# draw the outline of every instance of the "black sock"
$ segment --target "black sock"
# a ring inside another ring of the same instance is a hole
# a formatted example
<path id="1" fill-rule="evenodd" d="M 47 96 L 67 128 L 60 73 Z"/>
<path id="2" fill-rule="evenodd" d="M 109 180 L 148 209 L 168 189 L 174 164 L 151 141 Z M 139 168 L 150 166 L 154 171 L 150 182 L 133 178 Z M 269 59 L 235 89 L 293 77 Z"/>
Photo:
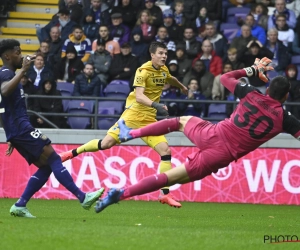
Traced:
<path id="1" fill-rule="evenodd" d="M 162 188 L 161 190 L 163 193 L 165 195 L 169 194 L 169 189 L 167 188 Z"/>
<path id="2" fill-rule="evenodd" d="M 72 151 L 73 157 L 79 156 L 78 155 L 78 154 L 76 150 L 77 149 L 73 149 Z"/>

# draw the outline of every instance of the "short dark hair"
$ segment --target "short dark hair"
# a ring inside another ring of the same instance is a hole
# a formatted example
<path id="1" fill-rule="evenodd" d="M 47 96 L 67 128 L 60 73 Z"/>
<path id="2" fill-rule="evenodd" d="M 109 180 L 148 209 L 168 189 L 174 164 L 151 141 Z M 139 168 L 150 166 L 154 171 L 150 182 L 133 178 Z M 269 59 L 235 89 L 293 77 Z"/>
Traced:
<path id="1" fill-rule="evenodd" d="M 271 81 L 269 87 L 269 96 L 276 100 L 281 100 L 289 91 L 291 86 L 289 81 L 286 77 L 282 76 L 275 76 Z"/>
<path id="2" fill-rule="evenodd" d="M 80 29 L 82 32 L 83 30 L 82 26 L 78 25 L 75 25 L 72 30 L 73 33 L 76 29 Z"/>
<path id="3" fill-rule="evenodd" d="M 18 41 L 14 39 L 5 39 L 0 42 L 0 58 L 3 54 L 3 53 L 7 51 L 8 50 L 14 50 L 16 46 L 17 47 L 20 47 L 20 45 L 19 41 Z"/>
<path id="4" fill-rule="evenodd" d="M 84 66 L 85 69 L 87 65 L 91 65 L 93 68 L 94 70 L 94 64 L 92 63 L 86 63 Z"/>
<path id="5" fill-rule="evenodd" d="M 149 52 L 151 53 L 155 53 L 157 50 L 157 48 L 160 48 L 167 49 L 167 47 L 164 43 L 156 41 L 155 41 L 151 43 L 149 48 Z"/>

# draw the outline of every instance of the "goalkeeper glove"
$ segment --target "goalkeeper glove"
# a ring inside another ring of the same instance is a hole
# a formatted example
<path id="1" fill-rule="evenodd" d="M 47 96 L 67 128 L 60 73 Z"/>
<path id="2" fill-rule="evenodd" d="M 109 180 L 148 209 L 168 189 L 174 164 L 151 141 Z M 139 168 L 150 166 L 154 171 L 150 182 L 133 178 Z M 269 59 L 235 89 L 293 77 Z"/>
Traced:
<path id="1" fill-rule="evenodd" d="M 270 81 L 264 73 L 271 70 L 274 70 L 274 68 L 270 66 L 268 66 L 272 61 L 269 59 L 265 57 L 261 60 L 257 58 L 256 59 L 254 63 L 255 64 L 250 67 L 246 68 L 243 69 L 245 70 L 248 77 L 254 76 L 258 76 L 262 81 L 266 82 Z"/>

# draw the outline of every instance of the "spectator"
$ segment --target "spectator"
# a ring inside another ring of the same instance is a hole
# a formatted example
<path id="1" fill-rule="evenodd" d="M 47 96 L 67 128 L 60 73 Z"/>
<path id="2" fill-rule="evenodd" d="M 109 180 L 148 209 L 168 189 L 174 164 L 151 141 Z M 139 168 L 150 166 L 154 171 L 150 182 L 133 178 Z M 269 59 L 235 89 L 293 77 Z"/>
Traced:
<path id="1" fill-rule="evenodd" d="M 128 27 L 121 22 L 123 22 L 122 15 L 121 13 L 115 13 L 111 15 L 112 24 L 109 28 L 110 32 L 110 39 L 114 40 L 118 42 L 121 47 L 123 44 L 128 42 L 130 38 L 130 31 Z"/>
<path id="2" fill-rule="evenodd" d="M 273 54 L 273 58 L 269 58 L 272 60 L 272 65 L 276 71 L 280 74 L 284 72 L 286 65 L 289 65 L 290 63 L 291 58 L 287 47 L 283 45 L 283 43 L 282 42 L 278 40 L 278 31 L 274 28 L 273 28 L 268 31 L 268 39 L 266 44 L 265 45 Z"/>
<path id="3" fill-rule="evenodd" d="M 268 30 L 276 26 L 276 17 L 280 14 L 282 14 L 286 16 L 286 22 L 289 28 L 294 29 L 296 25 L 296 17 L 294 11 L 290 10 L 286 8 L 286 4 L 285 0 L 276 0 L 275 3 L 275 9 L 272 15 L 269 16 L 268 23 Z"/>
<path id="4" fill-rule="evenodd" d="M 100 95 L 100 91 L 102 84 L 100 80 L 94 72 L 94 68 L 92 64 L 87 63 L 84 67 L 83 72 L 84 73 L 79 74 L 75 79 L 74 89 L 72 95 L 75 96 L 90 96 L 99 97 Z"/>
<path id="5" fill-rule="evenodd" d="M 133 7 L 131 3 L 131 0 L 121 0 L 121 3 L 117 6 L 113 8 L 111 13 L 121 13 L 123 18 L 123 21 L 124 25 L 128 26 L 131 31 L 135 25 L 137 21 L 137 13 L 136 8 Z"/>
<path id="6" fill-rule="evenodd" d="M 53 74 L 49 67 L 45 65 L 44 58 L 41 54 L 37 54 L 34 63 L 32 64 L 27 72 L 28 80 L 33 84 L 36 89 L 39 88 L 40 84 L 40 81 L 44 81 L 42 80 L 48 78 L 53 78 Z"/>
<path id="7" fill-rule="evenodd" d="M 242 69 L 245 67 L 244 63 L 238 60 L 237 57 L 237 49 L 235 48 L 229 48 L 227 52 L 227 57 L 229 62 L 231 63 L 233 70 Z"/>
<path id="8" fill-rule="evenodd" d="M 34 101 L 34 111 L 38 112 L 55 113 L 63 113 L 63 106 L 62 101 L 61 99 L 51 98 L 35 98 Z M 47 79 L 49 78 L 42 80 L 40 84 L 41 86 L 37 93 L 38 95 L 49 96 L 61 96 L 61 95 L 60 91 L 56 90 L 56 82 L 52 79 Z M 66 121 L 64 117 L 60 116 L 56 116 L 50 115 L 52 116 L 43 116 L 60 128 L 66 128 Z M 31 119 L 31 121 L 34 127 L 43 128 L 52 128 L 52 126 L 48 124 L 41 118 L 33 116 Z"/>
<path id="9" fill-rule="evenodd" d="M 168 59 L 174 59 L 175 55 L 176 48 L 176 44 L 171 40 L 169 38 L 168 32 L 166 27 L 162 26 L 160 27 L 159 28 L 157 34 L 155 37 L 155 41 L 157 41 L 165 44 L 167 48 L 168 54 Z"/>
<path id="10" fill-rule="evenodd" d="M 171 9 L 166 9 L 163 13 L 163 26 L 165 26 L 167 28 L 170 40 L 174 41 L 176 43 L 182 39 L 183 31 L 183 27 L 178 26 L 175 22 L 173 18 L 174 18 L 173 13 Z"/>
<path id="11" fill-rule="evenodd" d="M 157 28 L 159 27 L 163 24 L 162 11 L 160 7 L 159 7 L 154 4 L 156 0 L 145 0 L 145 7 L 150 13 L 152 17 L 152 21 L 154 22 L 151 24 Z"/>
<path id="12" fill-rule="evenodd" d="M 249 6 L 247 5 L 253 2 L 253 0 L 252 0 L 229 0 L 230 3 L 236 7 L 242 7 Z"/>
<path id="13" fill-rule="evenodd" d="M 190 70 L 192 62 L 192 60 L 188 58 L 188 57 L 186 54 L 185 46 L 179 44 L 176 48 L 176 59 L 178 63 L 178 80 L 181 81 L 182 81 L 186 73 Z"/>
<path id="14" fill-rule="evenodd" d="M 184 1 L 182 0 L 175 0 L 174 7 L 174 17 L 175 23 L 179 26 L 185 26 L 186 21 L 185 20 L 184 13 L 183 15 L 184 7 Z"/>
<path id="15" fill-rule="evenodd" d="M 206 112 L 206 106 L 204 103 L 198 102 L 193 102 L 189 103 L 180 103 L 179 108 L 183 114 L 184 115 L 189 115 L 201 117 L 204 117 Z M 188 83 L 188 95 L 184 95 L 184 94 L 181 95 L 181 99 L 192 100 L 206 100 L 205 96 L 200 93 L 199 88 L 199 83 L 198 79 L 194 78 L 191 78 Z"/>
<path id="16" fill-rule="evenodd" d="M 91 0 L 91 5 L 85 8 L 85 14 L 91 12 L 94 16 L 95 23 L 99 25 L 108 25 L 111 23 L 110 20 L 109 6 L 106 3 L 102 2 L 104 0 Z"/>
<path id="17" fill-rule="evenodd" d="M 299 40 L 299 36 L 296 32 L 295 34 L 294 41 L 293 40 L 292 47 L 292 53 L 295 54 L 299 55 L 300 53 L 300 47 Z"/>
<path id="18" fill-rule="evenodd" d="M 265 47 L 257 40 L 251 40 L 246 47 L 238 52 L 238 60 L 243 60 L 245 67 L 251 67 L 256 58 L 261 58 L 265 57 L 269 58 L 273 58 L 273 54 L 269 49 Z"/>
<path id="19" fill-rule="evenodd" d="M 78 57 L 81 58 L 82 62 L 86 62 L 88 59 L 91 53 L 91 41 L 85 36 L 83 32 L 82 27 L 78 26 L 74 26 L 72 34 L 70 34 L 68 39 L 65 40 L 62 50 L 62 57 L 65 57 L 66 55 L 66 49 L 69 44 L 73 45 L 75 48 L 77 52 Z"/>
<path id="20" fill-rule="evenodd" d="M 108 72 L 111 64 L 112 58 L 110 54 L 106 49 L 105 51 L 105 42 L 99 39 L 97 41 L 97 49 L 94 54 L 91 55 L 88 61 L 88 63 L 94 65 L 94 68 L 95 72 L 100 80 L 105 86 L 108 84 L 108 80 L 109 76 Z"/>
<path id="21" fill-rule="evenodd" d="M 50 31 L 53 26 L 58 27 L 60 31 L 62 41 L 67 40 L 68 36 L 72 33 L 73 27 L 77 25 L 74 21 L 70 20 L 70 15 L 69 10 L 65 9 L 60 9 L 57 14 L 46 26 L 41 29 L 37 29 L 37 36 L 40 42 L 48 40 L 50 40 Z"/>
<path id="22" fill-rule="evenodd" d="M 132 51 L 131 51 L 133 55 L 137 57 L 140 65 L 147 61 L 148 54 L 148 48 L 149 46 L 143 42 L 143 38 L 142 31 L 140 27 L 135 27 L 132 32 L 132 37 L 130 43 Z"/>
<path id="23" fill-rule="evenodd" d="M 35 52 L 41 54 L 44 58 L 45 65 L 47 65 L 52 71 L 52 67 L 53 65 L 51 60 L 49 51 L 50 47 L 49 43 L 46 41 L 44 41 L 40 43 L 40 45 L 39 49 Z"/>
<path id="24" fill-rule="evenodd" d="M 251 32 L 252 36 L 256 38 L 258 40 L 263 44 L 265 44 L 266 40 L 266 35 L 265 30 L 261 27 L 255 24 L 254 16 L 251 14 L 246 15 L 245 24 L 249 26 L 251 28 Z M 236 36 L 241 36 L 241 30 L 239 30 Z"/>
<path id="25" fill-rule="evenodd" d="M 208 22 L 205 26 L 205 36 L 204 40 L 206 40 L 206 39 L 210 41 L 216 54 L 217 55 L 223 59 L 225 59 L 227 54 L 228 46 L 228 42 L 226 38 L 221 34 L 218 32 L 217 31 L 215 24 L 212 22 Z"/>
<path id="26" fill-rule="evenodd" d="M 77 52 L 73 45 L 69 44 L 66 49 L 66 56 L 60 59 L 56 65 L 54 66 L 55 68 L 54 73 L 55 71 L 55 79 L 60 82 L 72 82 L 72 84 L 75 80 L 76 76 L 80 74 L 84 67 L 84 65 L 80 57 L 77 56 Z"/>
<path id="27" fill-rule="evenodd" d="M 60 61 L 63 42 L 60 37 L 60 32 L 58 27 L 55 26 L 51 28 L 50 33 L 50 38 L 49 43 L 50 47 L 49 52 L 50 61 L 51 61 L 53 65 L 56 65 L 58 61 Z"/>
<path id="28" fill-rule="evenodd" d="M 36 94 L 36 89 L 30 81 L 28 81 L 28 79 L 27 74 L 24 74 L 20 82 L 23 88 L 26 100 L 26 106 L 28 110 L 33 110 L 34 103 L 34 99 L 32 98 L 27 98 L 28 96 Z"/>
<path id="29" fill-rule="evenodd" d="M 131 82 L 133 81 L 134 74 L 136 70 L 138 67 L 138 62 L 136 58 L 136 57 L 131 54 L 131 48 L 129 43 L 124 43 L 121 47 L 121 53 L 114 56 L 109 70 L 110 80 L 125 80 Z"/>
<path id="30" fill-rule="evenodd" d="M 251 8 L 251 12 L 249 12 L 253 15 L 255 22 L 255 24 L 261 26 L 266 32 L 268 28 L 268 9 L 265 5 L 261 3 L 258 3 L 252 6 L 254 7 Z"/>
<path id="31" fill-rule="evenodd" d="M 196 18 L 194 22 L 194 24 L 195 28 L 194 28 L 197 32 L 198 36 L 201 38 L 205 37 L 205 26 L 209 21 L 209 19 L 207 15 L 207 9 L 205 7 L 201 7 L 199 11 L 199 15 Z M 202 38 L 201 41 L 203 40 Z"/>
<path id="32" fill-rule="evenodd" d="M 214 75 L 207 71 L 205 67 L 205 63 L 201 60 L 197 59 L 199 60 L 193 62 L 192 64 L 192 68 L 187 72 L 183 79 L 183 84 L 187 87 L 191 78 L 195 78 L 198 80 L 199 84 L 199 91 L 204 95 L 206 99 L 210 99 L 211 97 Z"/>
<path id="33" fill-rule="evenodd" d="M 214 50 L 213 49 L 211 42 L 208 40 L 204 40 L 202 44 L 202 52 L 197 55 L 197 56 L 193 61 L 193 63 L 198 60 L 202 60 L 205 64 L 205 68 L 215 76 L 220 74 L 222 71 L 222 59 L 218 56 L 216 54 Z"/>
<path id="34" fill-rule="evenodd" d="M 260 3 L 267 7 L 274 7 L 275 5 L 275 0 L 256 0 L 256 3 Z"/>
<path id="35" fill-rule="evenodd" d="M 178 88 L 172 87 L 169 83 L 165 83 L 163 87 L 162 92 L 160 99 L 160 102 L 165 104 L 167 106 L 169 115 L 172 116 L 177 116 L 179 115 L 179 111 L 177 101 L 180 95 L 180 91 Z M 171 102 L 167 102 L 163 100 L 165 99 L 172 99 L 175 101 Z"/>
<path id="36" fill-rule="evenodd" d="M 194 32 L 192 28 L 190 27 L 185 27 L 184 29 L 183 38 L 180 42 L 176 43 L 180 46 L 184 47 L 187 55 L 189 59 L 191 59 L 195 58 L 201 49 L 201 43 L 196 40 Z"/>
<path id="37" fill-rule="evenodd" d="M 298 79 L 297 81 L 298 74 L 298 70 L 296 66 L 292 64 L 291 64 L 289 65 L 288 65 L 285 71 L 285 74 L 288 79 L 289 79 L 291 86 L 289 94 L 290 94 L 290 101 L 293 102 L 300 102 L 300 82 Z M 300 120 L 300 106 L 298 106 L 294 105 L 290 107 L 291 113 L 295 116 Z"/>
<path id="38" fill-rule="evenodd" d="M 105 42 L 105 49 L 110 52 L 111 55 L 119 54 L 120 52 L 120 46 L 118 42 L 114 40 L 111 40 L 109 36 L 109 30 L 107 26 L 105 25 L 100 25 L 99 30 L 99 38 L 100 40 Z M 93 53 L 96 49 L 97 47 L 97 40 L 98 39 L 94 40 L 92 45 L 92 49 Z"/>
<path id="39" fill-rule="evenodd" d="M 152 17 L 150 13 L 146 8 L 145 10 L 143 10 L 139 13 L 137 21 L 136 26 L 141 28 L 143 35 L 143 41 L 147 43 L 150 43 L 154 38 L 156 34 L 156 30 L 155 26 L 152 25 Z"/>
<path id="40" fill-rule="evenodd" d="M 215 100 L 227 100 L 227 97 L 230 93 L 230 91 L 224 87 L 224 86 L 220 81 L 221 74 L 220 74 L 214 78 L 212 90 L 212 99 Z M 233 70 L 232 64 L 229 62 L 225 62 L 223 65 L 222 75 Z"/>
<path id="41" fill-rule="evenodd" d="M 83 12 L 82 7 L 83 6 L 79 5 L 77 0 L 65 0 L 65 4 L 64 8 L 68 9 L 70 13 L 70 19 L 79 25 L 81 24 L 83 16 Z"/>
<path id="42" fill-rule="evenodd" d="M 255 39 L 251 34 L 251 29 L 249 25 L 244 24 L 241 28 L 241 36 L 237 37 L 235 37 L 232 41 L 230 45 L 230 48 L 236 48 L 237 50 L 238 51 L 244 49 L 250 41 Z"/>
<path id="43" fill-rule="evenodd" d="M 297 19 L 300 13 L 300 0 L 287 0 L 285 1 L 286 3 L 286 8 L 290 10 L 294 11 L 296 17 Z"/>
<path id="44" fill-rule="evenodd" d="M 208 0 L 210 1 L 204 0 L 198 0 L 199 6 L 200 4 L 200 9 L 203 7 L 205 7 L 207 11 L 207 16 L 211 22 L 212 20 L 213 22 L 216 28 L 222 18 L 222 1 L 216 0 Z"/>
<path id="45" fill-rule="evenodd" d="M 84 17 L 82 29 L 83 29 L 83 32 L 90 41 L 95 41 L 93 40 L 97 39 L 99 29 L 99 25 L 95 23 L 94 16 L 91 12 L 89 14 L 88 11 Z"/>
<path id="46" fill-rule="evenodd" d="M 178 63 L 176 59 L 171 60 L 168 64 L 168 67 L 170 74 L 178 79 L 179 70 Z"/>
<path id="47" fill-rule="evenodd" d="M 291 29 L 289 27 L 286 23 L 286 19 L 285 15 L 281 14 L 278 14 L 276 18 L 276 28 L 278 31 L 278 40 L 282 41 L 285 46 L 289 48 L 289 51 L 292 51 L 292 47 L 294 39 L 294 31 Z"/>
<path id="48" fill-rule="evenodd" d="M 189 1 L 184 1 L 184 15 L 186 19 L 187 25 L 189 25 L 194 22 L 199 12 L 200 6 L 199 8 L 198 0 L 187 0 Z"/>

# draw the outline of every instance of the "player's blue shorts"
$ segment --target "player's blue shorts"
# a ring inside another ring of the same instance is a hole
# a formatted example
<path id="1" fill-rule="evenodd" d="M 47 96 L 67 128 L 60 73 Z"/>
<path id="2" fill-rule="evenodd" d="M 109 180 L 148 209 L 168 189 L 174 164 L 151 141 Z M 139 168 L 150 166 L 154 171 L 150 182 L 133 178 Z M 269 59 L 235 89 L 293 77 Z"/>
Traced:
<path id="1" fill-rule="evenodd" d="M 43 150 L 44 146 L 50 144 L 51 142 L 49 138 L 45 135 L 41 133 L 37 128 L 33 130 L 25 133 L 19 136 L 13 137 L 10 141 L 17 151 L 25 158 L 29 165 L 38 160 L 43 152 Z"/>

